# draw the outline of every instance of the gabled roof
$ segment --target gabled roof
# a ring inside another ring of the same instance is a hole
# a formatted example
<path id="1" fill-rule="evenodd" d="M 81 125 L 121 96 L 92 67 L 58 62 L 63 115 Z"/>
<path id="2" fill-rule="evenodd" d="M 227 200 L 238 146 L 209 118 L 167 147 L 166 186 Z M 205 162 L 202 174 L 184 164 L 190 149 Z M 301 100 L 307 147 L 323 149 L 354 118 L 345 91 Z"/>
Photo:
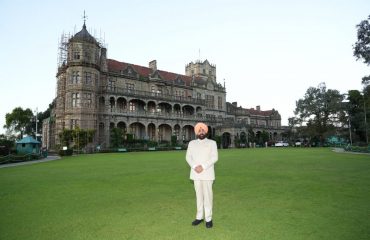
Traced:
<path id="1" fill-rule="evenodd" d="M 120 71 L 125 69 L 129 66 L 131 66 L 140 76 L 147 77 L 153 73 L 153 71 L 151 68 L 133 64 L 122 62 L 116 61 L 118 60 L 109 59 L 107 60 L 108 64 L 108 71 L 111 72 L 120 72 Z M 173 80 L 179 79 L 183 80 L 185 83 L 185 85 L 189 86 L 191 85 L 192 77 L 176 73 L 169 72 L 161 70 L 156 70 L 155 72 L 159 75 L 162 80 L 171 81 L 175 81 Z"/>
<path id="2" fill-rule="evenodd" d="M 32 137 L 30 136 L 26 136 L 28 137 L 25 137 L 22 139 L 16 142 L 18 145 L 18 143 L 20 144 L 31 143 L 40 144 L 40 142 L 36 140 Z"/>

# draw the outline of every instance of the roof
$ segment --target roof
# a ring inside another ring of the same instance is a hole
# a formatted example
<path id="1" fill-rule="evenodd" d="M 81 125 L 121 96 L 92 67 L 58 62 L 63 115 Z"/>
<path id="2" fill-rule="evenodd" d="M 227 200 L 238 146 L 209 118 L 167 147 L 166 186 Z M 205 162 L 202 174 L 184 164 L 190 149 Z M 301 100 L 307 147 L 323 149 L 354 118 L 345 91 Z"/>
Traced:
<path id="1" fill-rule="evenodd" d="M 153 71 L 151 68 L 133 64 L 128 63 L 124 62 L 120 62 L 116 60 L 110 59 L 107 60 L 108 64 L 108 71 L 117 72 L 121 72 L 119 71 L 124 70 L 129 66 L 133 68 L 135 72 L 137 72 L 140 76 L 147 77 L 153 74 L 154 73 L 158 73 L 158 74 L 162 80 L 171 81 L 175 81 L 176 79 L 180 79 L 184 81 L 187 86 L 191 86 L 192 77 L 176 73 L 159 70 Z"/>
<path id="2" fill-rule="evenodd" d="M 79 41 L 94 43 L 94 44 L 98 44 L 98 43 L 94 37 L 87 31 L 86 26 L 84 23 L 82 30 L 74 35 L 70 40 L 71 41 L 76 41 L 81 42 Z"/>
<path id="3" fill-rule="evenodd" d="M 273 111 L 271 110 L 267 110 L 263 111 L 261 110 L 257 110 L 253 108 L 249 109 L 246 109 L 251 113 L 249 114 L 255 115 L 259 115 L 268 116 L 273 115 Z"/>
<path id="4" fill-rule="evenodd" d="M 32 143 L 36 144 L 40 144 L 40 142 L 36 140 L 32 137 L 30 136 L 26 136 L 28 137 L 25 137 L 22 139 L 16 142 L 18 144 Z"/>

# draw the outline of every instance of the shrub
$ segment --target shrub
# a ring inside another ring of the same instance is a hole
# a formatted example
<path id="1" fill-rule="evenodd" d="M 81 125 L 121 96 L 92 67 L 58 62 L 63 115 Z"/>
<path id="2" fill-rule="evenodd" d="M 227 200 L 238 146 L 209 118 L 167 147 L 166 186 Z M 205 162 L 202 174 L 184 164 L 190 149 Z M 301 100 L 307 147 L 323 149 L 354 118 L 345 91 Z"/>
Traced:
<path id="1" fill-rule="evenodd" d="M 63 149 L 59 150 L 59 155 L 62 156 L 72 156 L 73 152 L 73 149 L 69 148 L 66 150 L 61 150 Z"/>

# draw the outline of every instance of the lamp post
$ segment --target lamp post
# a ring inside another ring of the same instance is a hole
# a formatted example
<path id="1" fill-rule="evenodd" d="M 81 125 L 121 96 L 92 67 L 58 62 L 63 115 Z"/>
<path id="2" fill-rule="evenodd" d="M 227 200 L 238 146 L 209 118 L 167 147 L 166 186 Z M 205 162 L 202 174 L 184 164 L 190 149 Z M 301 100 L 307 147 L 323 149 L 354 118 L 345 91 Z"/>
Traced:
<path id="1" fill-rule="evenodd" d="M 352 139 L 351 130 L 351 126 L 350 115 L 348 111 L 349 126 L 349 129 L 350 143 L 352 147 Z"/>
<path id="2" fill-rule="evenodd" d="M 344 102 L 347 106 L 346 109 L 347 107 L 348 117 L 349 132 L 350 142 L 351 147 L 352 145 L 352 138 L 351 127 L 351 123 L 350 118 L 351 120 L 350 112 L 348 106 L 350 102 L 348 101 L 349 102 L 345 101 L 342 101 L 343 104 Z M 343 94 L 346 95 L 348 94 Z"/>
<path id="3" fill-rule="evenodd" d="M 367 123 L 367 118 L 366 114 L 367 115 L 365 102 L 365 98 L 364 96 L 365 94 L 364 91 L 362 95 L 363 101 L 364 116 L 365 132 L 367 146 L 369 144 L 368 139 Z"/>
<path id="4" fill-rule="evenodd" d="M 36 114 L 35 117 L 36 126 L 35 131 L 35 137 L 37 141 L 37 123 L 38 121 L 37 116 L 38 112 L 38 108 L 36 108 L 35 113 Z"/>

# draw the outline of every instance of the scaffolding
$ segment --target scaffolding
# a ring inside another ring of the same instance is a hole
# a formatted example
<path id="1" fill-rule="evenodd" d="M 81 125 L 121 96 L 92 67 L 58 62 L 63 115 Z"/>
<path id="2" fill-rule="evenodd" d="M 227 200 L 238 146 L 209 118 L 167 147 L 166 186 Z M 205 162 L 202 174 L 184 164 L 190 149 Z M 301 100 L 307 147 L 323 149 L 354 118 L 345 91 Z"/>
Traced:
<path id="1" fill-rule="evenodd" d="M 68 51 L 68 42 L 70 38 L 70 34 L 62 33 L 61 37 L 58 43 L 58 54 L 57 65 L 58 69 L 64 65 L 68 64 L 67 63 Z"/>

